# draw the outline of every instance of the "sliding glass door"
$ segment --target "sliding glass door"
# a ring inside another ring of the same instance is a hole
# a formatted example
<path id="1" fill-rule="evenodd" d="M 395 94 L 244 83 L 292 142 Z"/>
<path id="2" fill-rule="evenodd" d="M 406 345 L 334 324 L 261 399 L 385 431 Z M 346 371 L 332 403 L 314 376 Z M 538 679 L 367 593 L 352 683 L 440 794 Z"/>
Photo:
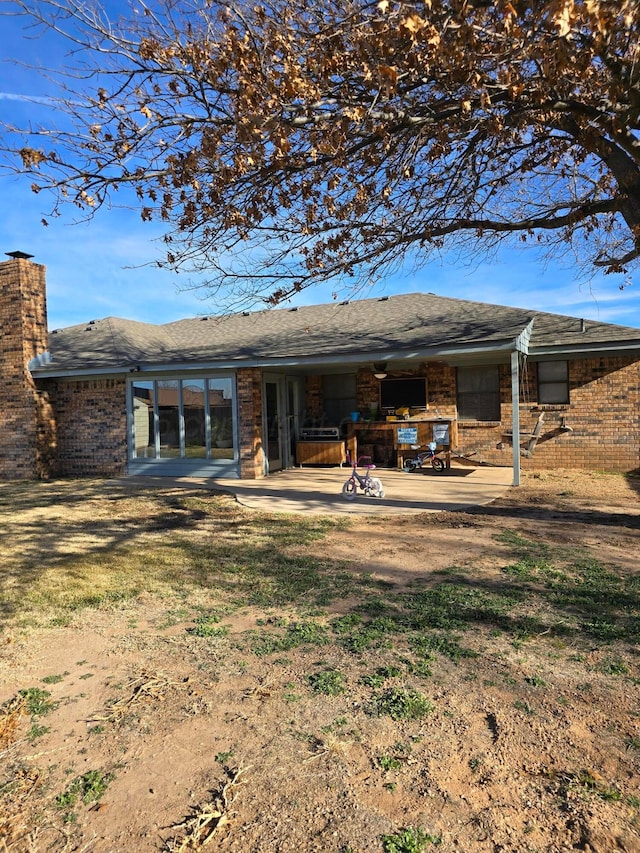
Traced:
<path id="1" fill-rule="evenodd" d="M 271 472 L 279 470 L 283 467 L 283 420 L 282 416 L 283 406 L 283 395 L 284 381 L 283 377 L 265 377 L 263 386 L 264 424 L 264 440 L 267 453 L 268 469 Z"/>
<path id="2" fill-rule="evenodd" d="M 188 462 L 237 460 L 235 405 L 235 380 L 231 377 L 213 377 L 191 378 L 172 377 L 146 380 L 135 379 L 130 382 L 129 409 L 131 445 L 130 460 L 154 460 L 184 460 L 188 472 Z"/>

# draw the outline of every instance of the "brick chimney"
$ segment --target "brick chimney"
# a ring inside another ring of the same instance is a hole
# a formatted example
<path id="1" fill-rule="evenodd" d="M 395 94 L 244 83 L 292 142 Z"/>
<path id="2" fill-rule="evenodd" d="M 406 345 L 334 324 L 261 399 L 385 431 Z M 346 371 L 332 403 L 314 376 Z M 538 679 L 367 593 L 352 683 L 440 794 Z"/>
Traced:
<path id="1" fill-rule="evenodd" d="M 28 367 L 29 360 L 48 350 L 45 267 L 30 260 L 31 256 L 21 252 L 9 252 L 9 259 L 0 263 L 0 419 L 2 440 L 0 444 L 0 480 L 35 479 L 42 474 L 39 462 L 41 446 L 43 405 Z"/>

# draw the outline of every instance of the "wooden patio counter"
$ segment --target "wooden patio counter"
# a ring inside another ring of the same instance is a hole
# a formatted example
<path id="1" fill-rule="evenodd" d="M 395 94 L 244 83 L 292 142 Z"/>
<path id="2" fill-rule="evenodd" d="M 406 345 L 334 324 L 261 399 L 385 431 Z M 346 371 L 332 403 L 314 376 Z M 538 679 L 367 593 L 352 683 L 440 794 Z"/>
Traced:
<path id="1" fill-rule="evenodd" d="M 458 441 L 457 420 L 450 418 L 433 418 L 424 419 L 407 419 L 392 421 L 354 422 L 353 430 L 358 439 L 358 444 L 391 444 L 396 452 L 398 468 L 402 468 L 405 456 L 412 453 L 412 445 L 426 445 L 434 439 L 434 426 L 448 427 L 449 443 L 436 440 L 438 450 L 446 454 L 446 465 L 450 468 L 450 451 L 457 447 Z M 410 439 L 404 441 L 399 439 Z"/>
<path id="2" fill-rule="evenodd" d="M 348 461 L 348 455 L 356 455 L 357 439 L 353 436 L 348 439 L 332 440 L 306 440 L 296 442 L 296 461 L 301 468 L 303 464 L 322 465 L 342 465 Z"/>

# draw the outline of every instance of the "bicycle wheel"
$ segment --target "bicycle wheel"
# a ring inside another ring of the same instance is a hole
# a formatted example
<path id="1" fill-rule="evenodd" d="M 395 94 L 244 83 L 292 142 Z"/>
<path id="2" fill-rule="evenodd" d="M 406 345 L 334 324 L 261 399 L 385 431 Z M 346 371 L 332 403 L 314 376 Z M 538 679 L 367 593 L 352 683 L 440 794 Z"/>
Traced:
<path id="1" fill-rule="evenodd" d="M 443 461 L 437 457 L 433 457 L 431 461 L 432 466 L 436 472 L 441 473 L 445 470 L 445 465 Z"/>
<path id="2" fill-rule="evenodd" d="M 410 473 L 414 471 L 419 467 L 419 463 L 413 459 L 409 459 L 404 461 L 403 469 L 405 472 Z"/>
<path id="3" fill-rule="evenodd" d="M 342 488 L 342 494 L 346 499 L 351 500 L 355 499 L 357 492 L 357 485 L 354 479 L 351 478 L 345 482 Z"/>
<path id="4" fill-rule="evenodd" d="M 371 496 L 380 498 L 384 496 L 384 491 L 380 479 L 376 478 L 371 478 L 369 485 L 369 492 Z"/>

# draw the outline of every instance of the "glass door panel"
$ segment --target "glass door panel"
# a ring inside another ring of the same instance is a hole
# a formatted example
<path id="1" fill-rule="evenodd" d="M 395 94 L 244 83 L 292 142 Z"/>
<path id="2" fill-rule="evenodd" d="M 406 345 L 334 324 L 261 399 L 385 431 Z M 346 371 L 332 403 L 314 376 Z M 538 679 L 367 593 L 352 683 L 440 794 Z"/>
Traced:
<path id="1" fill-rule="evenodd" d="M 285 468 L 289 468 L 294 466 L 296 457 L 296 442 L 299 438 L 300 426 L 302 420 L 301 401 L 303 398 L 303 389 L 299 378 L 293 378 L 289 377 L 286 381 L 286 395 L 287 399 L 286 422 L 287 435 L 284 442 L 287 452 L 287 457 L 283 460 Z"/>
<path id="2" fill-rule="evenodd" d="M 281 412 L 280 407 L 282 379 L 265 379 L 264 388 L 265 442 L 269 467 L 269 471 L 274 471 L 282 468 Z"/>
<path id="3" fill-rule="evenodd" d="M 157 382 L 160 453 L 160 458 L 172 458 L 180 456 L 180 425 L 179 380 L 165 380 Z"/>
<path id="4" fill-rule="evenodd" d="M 231 379 L 217 378 L 208 380 L 211 445 L 211 457 L 218 459 L 234 459 L 233 407 L 233 384 Z"/>
<path id="5" fill-rule="evenodd" d="M 154 387 L 153 381 L 137 381 L 132 384 L 133 416 L 133 438 L 134 458 L 155 458 L 156 452 L 155 448 Z"/>
<path id="6" fill-rule="evenodd" d="M 206 458 L 207 453 L 206 438 L 205 399 L 205 380 L 190 380 L 183 381 L 182 392 L 185 444 L 185 458 Z"/>

